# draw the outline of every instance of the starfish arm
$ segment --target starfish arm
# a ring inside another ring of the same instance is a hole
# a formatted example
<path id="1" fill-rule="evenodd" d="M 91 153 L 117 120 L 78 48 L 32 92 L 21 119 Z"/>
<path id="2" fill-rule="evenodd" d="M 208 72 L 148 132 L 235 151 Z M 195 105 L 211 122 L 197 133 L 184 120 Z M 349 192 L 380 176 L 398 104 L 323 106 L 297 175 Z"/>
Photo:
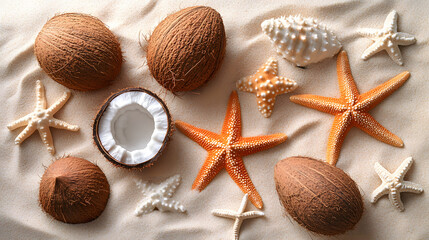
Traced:
<path id="1" fill-rule="evenodd" d="M 234 181 L 240 188 L 244 193 L 248 193 L 249 199 L 257 208 L 261 209 L 263 205 L 262 199 L 254 186 L 248 174 L 241 157 L 230 155 L 232 154 L 227 154 L 225 167 L 227 172 Z"/>
<path id="2" fill-rule="evenodd" d="M 79 130 L 79 126 L 75 125 L 68 124 L 68 123 L 58 119 L 52 118 L 49 122 L 49 126 L 52 127 L 60 129 L 64 129 L 72 131 L 77 131 Z"/>
<path id="3" fill-rule="evenodd" d="M 358 28 L 358 33 L 363 36 L 366 37 L 373 39 L 377 38 L 378 37 L 380 33 L 380 29 L 366 28 L 360 28 L 359 30 Z"/>
<path id="4" fill-rule="evenodd" d="M 246 193 L 243 197 L 242 201 L 240 205 L 240 207 L 238 211 L 241 215 L 243 213 L 247 205 L 248 199 L 248 193 Z"/>
<path id="5" fill-rule="evenodd" d="M 377 162 L 374 164 L 374 168 L 376 172 L 383 182 L 383 183 L 387 181 L 387 179 L 388 179 L 393 175 L 382 166 Z"/>
<path id="6" fill-rule="evenodd" d="M 379 40 L 380 41 L 376 41 L 369 46 L 363 53 L 361 56 L 361 57 L 363 60 L 367 60 L 372 56 L 381 51 L 385 49 L 385 46 L 383 41 Z"/>
<path id="7" fill-rule="evenodd" d="M 221 137 L 217 134 L 204 129 L 201 129 L 193 126 L 187 123 L 177 120 L 175 123 L 176 128 L 185 135 L 197 143 L 206 150 L 209 151 L 217 147 L 218 147 L 218 141 Z"/>
<path id="8" fill-rule="evenodd" d="M 19 145 L 20 144 L 26 139 L 34 133 L 37 129 L 36 123 L 30 122 L 24 130 L 17 136 L 15 140 L 15 144 Z"/>
<path id="9" fill-rule="evenodd" d="M 29 114 L 19 119 L 14 121 L 6 126 L 10 130 L 14 130 L 20 127 L 25 126 L 26 126 L 31 119 L 32 113 Z"/>
<path id="10" fill-rule="evenodd" d="M 36 84 L 36 111 L 40 111 L 41 110 L 46 109 L 46 104 L 45 91 L 44 87 L 39 79 L 38 81 L 37 79 Z"/>
<path id="11" fill-rule="evenodd" d="M 346 109 L 346 106 L 342 103 L 341 99 L 320 96 L 307 94 L 303 94 L 305 95 L 295 95 L 290 97 L 290 100 L 295 103 L 323 112 L 335 115 L 336 114 L 338 114 L 342 112 Z"/>
<path id="12" fill-rule="evenodd" d="M 214 209 L 213 211 L 212 209 L 212 214 L 216 216 L 221 217 L 227 218 L 234 219 L 238 217 L 238 214 L 235 212 L 230 210 L 218 209 Z"/>
<path id="13" fill-rule="evenodd" d="M 155 206 L 150 202 L 152 201 L 141 201 L 138 205 L 135 211 L 135 215 L 138 216 L 142 216 L 140 215 L 145 214 L 151 212 L 155 209 Z"/>
<path id="14" fill-rule="evenodd" d="M 232 147 L 239 156 L 244 156 L 252 154 L 269 149 L 282 143 L 286 141 L 287 137 L 285 134 L 280 133 L 278 134 L 269 135 L 265 136 L 261 136 L 241 138 L 238 143 L 234 144 Z"/>
<path id="15" fill-rule="evenodd" d="M 278 62 L 274 57 L 270 57 L 264 65 L 263 67 L 266 69 L 271 70 L 271 72 L 273 75 L 277 75 L 278 73 Z"/>
<path id="16" fill-rule="evenodd" d="M 139 180 L 135 182 L 137 183 L 136 184 L 139 189 L 141 189 L 141 192 L 144 193 L 148 191 L 152 187 L 150 183 Z"/>
<path id="17" fill-rule="evenodd" d="M 202 191 L 212 180 L 220 171 L 224 166 L 225 164 L 225 154 L 226 156 L 224 149 L 217 149 L 215 150 L 209 151 L 208 156 L 205 161 L 198 174 L 192 186 L 192 189 L 197 189 L 198 191 Z"/>
<path id="18" fill-rule="evenodd" d="M 399 137 L 392 133 L 375 120 L 372 116 L 367 113 L 360 113 L 357 117 L 353 118 L 355 119 L 355 123 L 354 125 L 368 134 L 373 137 L 380 141 L 384 142 L 390 145 L 397 147 L 403 147 L 403 142 Z"/>
<path id="19" fill-rule="evenodd" d="M 298 86 L 298 84 L 294 80 L 283 77 L 278 77 L 275 79 L 275 83 L 277 87 L 278 91 L 276 94 L 277 95 L 294 91 Z"/>
<path id="20" fill-rule="evenodd" d="M 239 240 L 239 236 L 240 230 L 243 220 L 244 219 L 238 218 L 237 218 L 234 223 L 233 229 L 234 239 L 235 240 Z"/>
<path id="21" fill-rule="evenodd" d="M 396 35 L 395 42 L 399 45 L 410 45 L 415 43 L 416 42 L 416 38 L 412 35 L 407 33 L 399 32 L 397 32 Z"/>
<path id="22" fill-rule="evenodd" d="M 403 181 L 401 185 L 400 191 L 403 192 L 409 192 L 418 194 L 423 192 L 424 191 L 422 185 L 415 183 L 407 181 Z"/>
<path id="23" fill-rule="evenodd" d="M 259 211 L 247 211 L 249 212 L 245 212 L 241 215 L 242 219 L 246 219 L 250 218 L 261 217 L 265 215 L 263 212 Z"/>
<path id="24" fill-rule="evenodd" d="M 412 157 L 408 157 L 403 161 L 393 174 L 395 176 L 399 177 L 399 179 L 401 182 L 404 178 L 409 169 L 411 168 L 413 161 Z"/>
<path id="25" fill-rule="evenodd" d="M 171 177 L 164 181 L 163 185 L 162 190 L 161 192 L 163 197 L 167 197 L 169 198 L 173 195 L 180 183 L 181 178 L 180 175 L 175 175 Z"/>
<path id="26" fill-rule="evenodd" d="M 270 117 L 274 108 L 275 102 L 275 96 L 272 97 L 267 99 L 266 97 L 261 95 L 262 94 L 257 94 L 257 101 L 258 109 L 263 116 L 267 118 Z"/>
<path id="27" fill-rule="evenodd" d="M 47 113 L 52 116 L 53 115 L 61 109 L 68 100 L 71 94 L 68 90 L 67 92 L 64 92 L 62 96 L 52 105 L 48 108 Z"/>
<path id="28" fill-rule="evenodd" d="M 407 71 L 404 71 L 393 78 L 365 93 L 360 95 L 358 103 L 355 105 L 356 109 L 365 112 L 367 112 L 373 108 L 398 89 L 407 81 L 411 74 Z"/>
<path id="29" fill-rule="evenodd" d="M 338 160 L 343 142 L 345 138 L 351 127 L 352 118 L 350 113 L 346 112 L 347 113 L 340 114 L 335 116 L 333 123 L 328 140 L 326 159 L 327 163 L 331 164 L 331 165 L 335 166 Z"/>
<path id="30" fill-rule="evenodd" d="M 183 205 L 176 201 L 171 199 L 165 199 L 159 202 L 158 201 L 157 208 L 162 212 L 166 211 L 177 212 L 184 212 L 186 211 Z"/>
<path id="31" fill-rule="evenodd" d="M 371 203 L 375 203 L 380 198 L 385 195 L 389 194 L 389 188 L 383 184 L 378 187 L 378 188 L 374 190 L 371 196 Z"/>
<path id="32" fill-rule="evenodd" d="M 221 133 L 222 136 L 226 136 L 226 142 L 231 143 L 235 142 L 237 139 L 241 137 L 241 112 L 240 105 L 237 93 L 236 91 L 233 91 L 230 96 L 229 100 L 226 114 Z"/>
<path id="33" fill-rule="evenodd" d="M 392 46 L 391 46 L 386 49 L 389 56 L 390 56 L 393 61 L 399 65 L 403 65 L 402 57 L 401 52 L 397 44 L 392 44 Z"/>
<path id="34" fill-rule="evenodd" d="M 396 11 L 394 10 L 392 10 L 388 15 L 385 20 L 384 24 L 383 29 L 389 31 L 397 32 L 397 21 L 398 15 Z"/>
<path id="35" fill-rule="evenodd" d="M 355 102 L 356 102 L 359 95 L 359 92 L 353 79 L 347 54 L 345 51 L 341 51 L 338 56 L 337 61 L 337 72 L 340 92 L 341 94 L 341 98 L 345 100 L 345 102 L 353 106 Z"/>
<path id="36" fill-rule="evenodd" d="M 246 92 L 255 93 L 256 93 L 256 88 L 255 90 L 256 83 L 253 78 L 254 78 L 253 74 L 252 76 L 246 77 L 241 79 L 236 82 L 236 86 L 238 90 Z"/>
<path id="37" fill-rule="evenodd" d="M 391 203 L 401 211 L 403 211 L 405 209 L 403 203 L 401 199 L 400 192 L 398 191 L 393 191 L 395 192 L 390 191 L 389 195 L 389 199 Z"/>
<path id="38" fill-rule="evenodd" d="M 52 155 L 55 154 L 55 148 L 53 144 L 53 139 L 50 130 L 48 126 L 47 126 L 43 128 L 44 129 L 39 128 L 39 133 L 42 140 L 42 141 L 47 148 L 47 149 Z"/>

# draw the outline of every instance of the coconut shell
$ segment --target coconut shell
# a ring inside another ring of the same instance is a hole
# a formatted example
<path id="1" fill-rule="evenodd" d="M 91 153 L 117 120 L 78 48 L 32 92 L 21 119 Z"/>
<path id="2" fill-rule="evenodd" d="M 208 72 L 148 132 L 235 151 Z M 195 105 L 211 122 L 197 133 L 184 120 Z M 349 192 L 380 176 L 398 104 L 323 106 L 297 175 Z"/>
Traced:
<path id="1" fill-rule="evenodd" d="M 173 133 L 173 125 L 170 113 L 167 106 L 162 99 L 152 92 L 146 89 L 138 87 L 129 87 L 131 88 L 126 88 L 112 94 L 106 99 L 98 111 L 94 120 L 93 129 L 93 139 L 95 144 L 104 157 L 112 164 L 117 167 L 129 169 L 141 169 L 152 166 L 156 160 L 160 157 L 162 153 L 165 149 Z M 164 139 L 162 148 L 158 152 L 152 159 L 143 163 L 135 165 L 130 166 L 117 161 L 114 157 L 109 154 L 109 153 L 104 147 L 101 142 L 99 134 L 99 125 L 101 118 L 108 107 L 111 101 L 118 96 L 124 93 L 130 91 L 137 91 L 144 92 L 148 94 L 158 100 L 167 115 L 168 121 L 168 131 Z"/>
<path id="2" fill-rule="evenodd" d="M 65 86 L 72 89 L 84 91 L 98 89 L 109 85 L 120 73 L 122 62 L 122 57 L 120 45 L 117 39 L 111 31 L 98 19 L 89 15 L 74 13 L 68 13 L 55 16 L 48 21 L 43 27 L 36 38 L 34 48 L 34 52 L 41 67 L 52 79 Z"/>
<path id="3" fill-rule="evenodd" d="M 209 80 L 220 66 L 224 56 L 226 43 L 226 37 L 222 18 L 218 12 L 210 7 L 200 6 L 186 8 L 170 15 L 166 18 L 157 26 L 148 40 L 147 51 L 147 64 L 152 75 L 163 87 L 172 92 L 187 91 L 194 90 Z"/>
<path id="4" fill-rule="evenodd" d="M 110 192 L 110 187 L 106 177 L 99 167 L 84 159 L 73 157 L 67 157 L 54 161 L 45 171 L 40 183 L 39 196 L 39 201 L 43 210 L 57 220 L 67 223 L 85 223 L 94 220 L 102 213 L 106 206 Z"/>
<path id="5" fill-rule="evenodd" d="M 320 234 L 329 235 L 341 234 L 353 228 L 360 219 L 364 210 L 362 198 L 356 183 L 344 172 L 338 168 L 321 161 L 305 157 L 291 157 L 280 161 L 275 165 L 274 175 L 277 191 L 281 202 L 288 214 L 301 225 L 309 230 Z"/>

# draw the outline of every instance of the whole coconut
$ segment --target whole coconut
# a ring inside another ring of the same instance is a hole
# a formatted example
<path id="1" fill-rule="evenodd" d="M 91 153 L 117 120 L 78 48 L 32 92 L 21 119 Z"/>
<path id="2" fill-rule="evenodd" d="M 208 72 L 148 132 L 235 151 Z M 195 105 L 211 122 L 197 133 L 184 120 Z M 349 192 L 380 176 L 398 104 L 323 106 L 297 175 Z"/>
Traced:
<path id="1" fill-rule="evenodd" d="M 147 53 L 147 64 L 152 75 L 163 87 L 172 92 L 185 91 L 189 91 L 197 88 L 209 80 L 220 66 L 224 56 L 226 43 L 225 31 L 222 19 L 219 13 L 215 10 L 209 7 L 201 6 L 187 8 L 170 15 L 166 18 L 157 26 L 148 40 Z"/>
<path id="2" fill-rule="evenodd" d="M 84 159 L 73 157 L 67 157 L 58 160 L 51 164 L 46 170 L 41 180 L 39 192 L 39 202 L 44 211 L 57 220 L 67 223 L 85 223 L 96 219 L 104 210 L 108 200 L 110 192 L 110 187 L 106 177 L 99 167 Z"/>
<path id="3" fill-rule="evenodd" d="M 119 42 L 110 30 L 98 19 L 89 15 L 74 13 L 67 13 L 55 16 L 48 21 L 43 27 L 36 38 L 34 47 L 34 51 L 41 68 L 53 79 L 59 83 L 69 88 L 84 91 L 98 89 L 106 86 L 119 75 L 122 63 L 122 56 Z"/>
<path id="4" fill-rule="evenodd" d="M 275 165 L 274 175 L 277 191 L 282 204 L 291 217 L 301 225 L 311 231 L 326 235 L 333 235 L 343 233 L 353 228 L 360 219 L 363 213 L 363 203 L 361 195 L 355 182 L 344 172 L 338 168 L 321 161 L 305 157 L 291 157 L 280 161 Z"/>

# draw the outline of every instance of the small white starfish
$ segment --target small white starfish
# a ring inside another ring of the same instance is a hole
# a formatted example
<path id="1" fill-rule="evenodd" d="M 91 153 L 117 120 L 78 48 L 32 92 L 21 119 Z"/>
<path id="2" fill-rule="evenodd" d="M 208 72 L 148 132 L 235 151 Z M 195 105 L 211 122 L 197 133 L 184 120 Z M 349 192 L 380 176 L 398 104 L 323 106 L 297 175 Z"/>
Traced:
<path id="1" fill-rule="evenodd" d="M 176 201 L 171 199 L 172 196 L 180 184 L 181 179 L 180 175 L 176 175 L 167 179 L 163 182 L 158 185 L 146 182 L 141 181 L 141 180 L 137 182 L 137 186 L 142 190 L 142 192 L 145 196 L 142 200 L 138 205 L 135 211 L 135 215 L 138 216 L 151 212 L 156 208 L 162 212 L 167 211 L 182 212 L 186 211 L 183 205 Z"/>
<path id="2" fill-rule="evenodd" d="M 239 209 L 238 212 L 233 211 L 229 210 L 218 209 L 212 210 L 212 214 L 216 216 L 221 217 L 235 219 L 235 221 L 233 229 L 233 239 L 238 240 L 239 238 L 239 234 L 241 225 L 244 219 L 260 217 L 264 216 L 264 213 L 260 211 L 252 211 L 244 212 L 245 209 L 248 201 L 248 194 L 245 194 L 243 198 Z"/>
<path id="3" fill-rule="evenodd" d="M 394 10 L 389 13 L 386 19 L 384 25 L 382 29 L 376 29 L 368 28 L 360 29 L 359 32 L 360 34 L 373 40 L 375 42 L 367 48 L 362 55 L 362 59 L 366 60 L 375 54 L 385 49 L 389 55 L 396 64 L 403 65 L 401 53 L 398 45 L 409 45 L 413 44 L 417 41 L 414 36 L 410 34 L 397 31 L 397 20 L 398 16 L 397 12 Z"/>
<path id="4" fill-rule="evenodd" d="M 49 127 L 51 127 L 73 131 L 78 131 L 79 127 L 76 125 L 71 125 L 61 120 L 54 118 L 53 115 L 61 109 L 70 97 L 70 91 L 64 92 L 63 96 L 47 109 L 46 108 L 47 102 L 45 96 L 45 91 L 43 86 L 40 80 L 36 80 L 36 91 L 37 99 L 36 106 L 35 110 L 31 113 L 7 125 L 8 130 L 14 130 L 20 127 L 26 126 L 26 128 L 17 136 L 15 140 L 15 144 L 20 144 L 37 130 L 38 130 L 42 140 L 45 145 L 50 153 L 54 155 L 55 150 L 51 133 Z"/>
<path id="5" fill-rule="evenodd" d="M 375 170 L 381 179 L 382 183 L 372 194 L 371 198 L 371 202 L 374 203 L 382 196 L 388 194 L 390 199 L 391 203 L 401 211 L 405 209 L 401 200 L 400 195 L 401 192 L 409 192 L 418 194 L 424 191 L 421 185 L 411 182 L 403 180 L 407 172 L 410 168 L 413 162 L 412 157 L 408 157 L 410 158 L 405 159 L 393 174 L 383 168 L 377 161 L 374 166 Z"/>

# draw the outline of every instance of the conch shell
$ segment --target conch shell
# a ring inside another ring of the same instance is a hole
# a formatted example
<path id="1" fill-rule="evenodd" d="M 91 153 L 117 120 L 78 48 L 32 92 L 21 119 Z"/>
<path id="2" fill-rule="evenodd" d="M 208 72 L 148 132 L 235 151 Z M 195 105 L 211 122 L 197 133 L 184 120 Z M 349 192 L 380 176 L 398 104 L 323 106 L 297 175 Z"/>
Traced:
<path id="1" fill-rule="evenodd" d="M 315 19 L 298 16 L 291 16 L 287 17 L 274 18 L 263 21 L 261 25 L 263 31 L 270 39 L 274 45 L 277 51 L 282 57 L 298 66 L 306 66 L 312 63 L 320 62 L 326 58 L 332 57 L 339 52 L 342 46 L 335 35 Z"/>

